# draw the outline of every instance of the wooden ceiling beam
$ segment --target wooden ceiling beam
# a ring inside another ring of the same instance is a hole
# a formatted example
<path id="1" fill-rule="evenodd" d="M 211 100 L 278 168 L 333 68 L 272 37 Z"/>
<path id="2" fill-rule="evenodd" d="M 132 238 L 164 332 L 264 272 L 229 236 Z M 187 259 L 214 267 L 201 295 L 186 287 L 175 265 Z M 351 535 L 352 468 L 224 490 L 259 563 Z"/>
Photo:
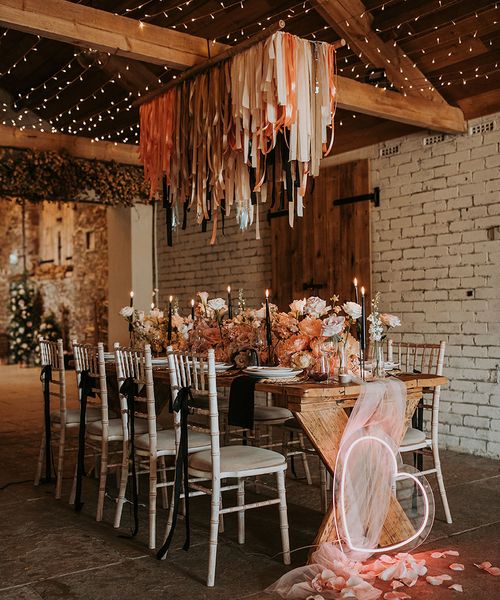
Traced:
<path id="1" fill-rule="evenodd" d="M 47 151 L 65 151 L 69 154 L 76 157 L 106 161 L 114 161 L 121 164 L 140 165 L 138 154 L 138 146 L 135 145 L 100 141 L 96 142 L 88 138 L 58 133 L 52 133 L 42 132 L 31 129 L 21 129 L 17 127 L 0 125 L 0 147 L 23 148 Z"/>
<path id="2" fill-rule="evenodd" d="M 342 109 L 348 110 L 423 128 L 448 133 L 462 133 L 466 131 L 466 123 L 462 111 L 445 103 L 438 103 L 414 96 L 404 96 L 398 92 L 377 88 L 371 85 L 362 83 L 346 77 L 337 77 L 337 106 Z"/>
<path id="3" fill-rule="evenodd" d="M 133 59 L 166 66 L 177 69 L 185 69 L 205 60 L 223 50 L 225 45 L 209 42 L 205 39 L 181 32 L 132 19 L 64 0 L 0 0 L 0 24 L 7 27 L 80 46 L 97 49 Z"/>
<path id="4" fill-rule="evenodd" d="M 378 68 L 383 68 L 390 82 L 398 89 L 402 89 L 408 94 L 419 96 L 439 104 L 446 102 L 412 60 L 392 41 L 386 42 L 373 30 L 372 25 L 373 17 L 360 0 L 313 0 L 313 5 L 315 9 L 332 28 L 340 35 L 346 38 L 351 49 L 362 54 L 362 59 Z"/>
<path id="5" fill-rule="evenodd" d="M 0 23 L 13 28 L 36 33 L 75 44 L 114 51 L 126 58 L 136 59 L 155 64 L 163 64 L 168 56 L 184 63 L 185 68 L 207 59 L 207 40 L 152 25 L 146 25 L 141 29 L 137 21 L 63 0 L 0 0 Z M 340 108 L 433 130 L 456 133 L 465 131 L 465 123 L 461 111 L 442 102 L 428 101 L 421 97 L 412 97 L 389 91 L 342 77 L 338 77 L 338 104 Z M 362 5 L 356 0 L 321 0 L 321 9 L 354 3 Z M 210 47 L 212 53 L 219 53 L 229 47 L 221 44 Z M 353 35 L 345 36 L 352 40 Z"/>

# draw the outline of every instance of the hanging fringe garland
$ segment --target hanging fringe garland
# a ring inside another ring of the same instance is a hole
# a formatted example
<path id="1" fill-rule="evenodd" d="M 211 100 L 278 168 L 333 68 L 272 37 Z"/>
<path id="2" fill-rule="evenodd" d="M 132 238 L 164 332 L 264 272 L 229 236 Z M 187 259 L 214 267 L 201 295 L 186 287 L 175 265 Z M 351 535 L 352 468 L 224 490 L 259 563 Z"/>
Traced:
<path id="1" fill-rule="evenodd" d="M 212 222 L 211 244 L 215 243 L 219 218 L 223 210 L 226 217 L 234 209 L 240 228 L 245 229 L 256 222 L 257 239 L 259 235 L 259 206 L 269 201 L 272 208 L 279 201 L 280 209 L 289 209 L 289 224 L 293 226 L 294 217 L 303 215 L 303 201 L 309 177 L 318 176 L 321 158 L 330 152 L 334 139 L 335 89 L 335 46 L 322 42 L 312 42 L 287 33 L 278 32 L 268 38 L 192 79 L 183 82 L 140 107 L 140 155 L 152 197 L 159 189 L 165 175 L 168 194 L 164 190 L 172 209 L 168 227 L 172 227 L 174 216 L 177 223 L 178 205 L 184 206 L 183 229 L 185 225 L 188 210 L 195 210 L 197 223 L 206 227 L 208 220 Z"/>

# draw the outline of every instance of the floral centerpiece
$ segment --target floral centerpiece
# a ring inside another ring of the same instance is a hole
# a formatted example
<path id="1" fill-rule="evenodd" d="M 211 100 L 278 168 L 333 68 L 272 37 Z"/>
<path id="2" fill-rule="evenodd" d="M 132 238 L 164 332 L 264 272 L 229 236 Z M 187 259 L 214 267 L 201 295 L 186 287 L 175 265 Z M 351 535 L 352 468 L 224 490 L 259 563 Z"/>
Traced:
<path id="1" fill-rule="evenodd" d="M 280 311 L 276 305 L 270 303 L 267 317 L 265 304 L 255 309 L 248 308 L 240 290 L 237 313 L 229 319 L 227 302 L 221 297 L 209 298 L 208 292 L 202 291 L 197 293 L 198 301 L 194 308 L 194 317 L 180 315 L 177 306 L 173 307 L 171 344 L 175 349 L 204 353 L 210 348 L 214 348 L 216 360 L 235 364 L 239 368 L 253 364 L 277 364 L 306 370 L 311 373 L 330 375 L 337 369 L 341 372 L 359 374 L 359 343 L 350 332 L 357 331 L 362 312 L 361 306 L 354 302 L 346 302 L 340 306 L 338 296 L 331 297 L 330 303 L 316 296 L 294 300 L 289 306 L 289 311 Z M 135 343 L 150 343 L 156 353 L 164 352 L 169 344 L 168 335 L 168 316 L 156 307 L 147 314 L 127 305 L 120 311 L 131 327 Z M 400 324 L 398 317 L 378 312 L 379 294 L 373 302 L 373 311 L 369 318 L 372 341 L 383 339 L 389 328 Z M 270 326 L 271 336 L 266 335 L 266 318 Z"/>

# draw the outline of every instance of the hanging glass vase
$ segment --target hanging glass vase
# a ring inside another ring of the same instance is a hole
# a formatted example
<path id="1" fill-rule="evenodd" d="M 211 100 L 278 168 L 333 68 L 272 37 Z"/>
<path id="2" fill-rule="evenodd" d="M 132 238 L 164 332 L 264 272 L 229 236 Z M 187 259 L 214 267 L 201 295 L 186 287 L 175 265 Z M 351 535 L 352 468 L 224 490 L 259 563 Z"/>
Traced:
<path id="1" fill-rule="evenodd" d="M 383 345 L 381 341 L 373 341 L 373 374 L 374 378 L 380 379 L 385 377 L 385 369 L 384 354 Z"/>

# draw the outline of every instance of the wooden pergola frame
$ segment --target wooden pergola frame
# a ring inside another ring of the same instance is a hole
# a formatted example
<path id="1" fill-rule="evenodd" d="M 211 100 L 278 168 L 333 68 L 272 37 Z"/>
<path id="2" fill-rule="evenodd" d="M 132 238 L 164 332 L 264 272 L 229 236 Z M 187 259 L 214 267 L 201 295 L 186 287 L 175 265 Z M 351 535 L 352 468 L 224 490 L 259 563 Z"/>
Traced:
<path id="1" fill-rule="evenodd" d="M 96 48 L 125 58 L 183 69 L 187 69 L 206 61 L 211 57 L 227 50 L 228 46 L 185 33 L 161 27 L 63 0 L 0 0 L 0 24 L 6 27 L 81 46 Z M 446 103 L 435 90 L 416 86 L 413 93 L 405 95 L 339 76 L 337 80 L 337 104 L 338 108 L 427 129 L 448 133 L 461 133 L 466 131 L 466 122 L 461 110 Z M 319 0 L 316 8 L 332 26 L 357 50 L 362 44 L 365 56 L 375 64 L 383 64 L 389 78 L 397 88 L 405 84 L 405 69 L 410 68 L 411 61 L 397 47 L 385 44 L 369 27 L 368 20 L 362 22 L 352 16 L 360 14 L 363 4 L 358 0 Z M 2 127 L 0 131 L 0 145 L 52 149 L 59 146 L 76 155 L 88 157 L 90 152 L 94 158 L 110 155 L 115 161 L 138 164 L 136 146 L 124 144 L 94 143 L 90 139 L 60 134 L 43 134 L 30 132 L 12 132 L 14 128 Z M 349 26 L 345 25 L 347 13 L 351 15 Z M 425 76 L 417 69 L 419 78 Z"/>

